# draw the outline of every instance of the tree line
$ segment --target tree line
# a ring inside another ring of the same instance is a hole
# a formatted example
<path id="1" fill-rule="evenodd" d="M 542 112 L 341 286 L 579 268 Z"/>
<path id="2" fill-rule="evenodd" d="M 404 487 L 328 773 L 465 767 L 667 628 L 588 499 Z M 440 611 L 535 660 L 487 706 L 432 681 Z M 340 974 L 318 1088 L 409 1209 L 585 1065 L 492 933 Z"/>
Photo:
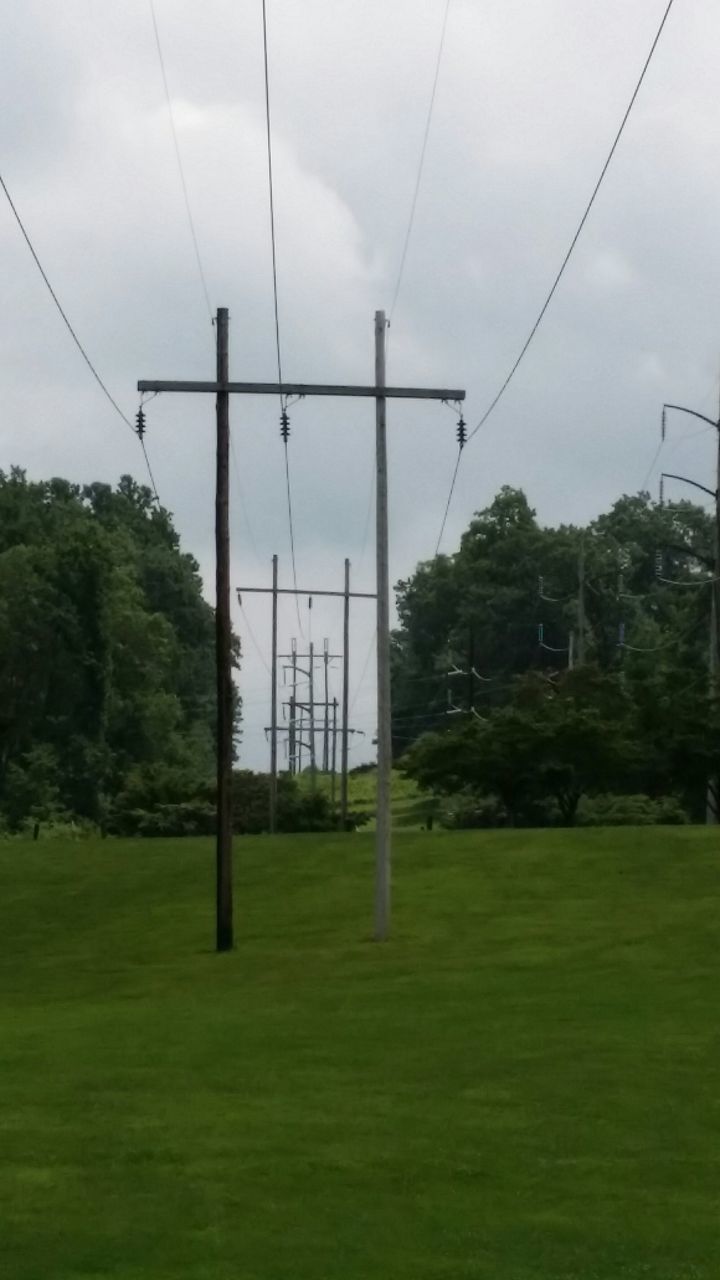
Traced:
<path id="1" fill-rule="evenodd" d="M 393 637 L 393 729 L 395 753 L 410 776 L 441 797 L 450 821 L 465 824 L 570 824 L 582 821 L 700 821 L 705 817 L 707 782 L 720 772 L 720 716 L 708 679 L 713 566 L 713 521 L 703 508 L 684 500 L 671 506 L 654 503 L 646 493 L 625 497 L 587 526 L 541 527 L 523 492 L 507 487 L 469 524 L 456 554 L 436 556 L 398 586 L 399 626 Z"/>
<path id="2" fill-rule="evenodd" d="M 156 503 L 149 489 L 125 475 L 116 487 L 98 483 L 82 486 L 60 479 L 32 483 L 20 469 L 0 473 L 0 834 L 77 827 L 124 835 L 211 834 L 215 828 L 215 748 L 216 708 L 214 611 L 204 599 L 198 563 L 182 549 L 170 513 Z M 278 829 L 298 831 L 329 828 L 334 822 L 326 796 L 301 789 L 292 778 L 283 777 L 278 792 Z M 240 834 L 268 829 L 269 778 L 235 766 L 233 777 L 234 829 Z M 235 746 L 241 739 L 241 702 L 235 699 Z M 233 638 L 235 667 L 240 665 L 240 643 Z"/>

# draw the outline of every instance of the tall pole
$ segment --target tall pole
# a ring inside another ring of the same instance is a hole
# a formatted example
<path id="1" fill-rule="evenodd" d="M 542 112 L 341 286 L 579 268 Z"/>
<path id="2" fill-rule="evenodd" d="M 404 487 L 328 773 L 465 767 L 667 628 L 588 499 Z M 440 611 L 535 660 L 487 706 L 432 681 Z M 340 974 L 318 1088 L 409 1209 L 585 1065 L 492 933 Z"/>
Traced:
<path id="1" fill-rule="evenodd" d="M 337 757 L 337 734 L 338 700 L 335 696 L 333 702 L 332 737 L 331 772 L 331 814 L 334 819 L 335 813 L 336 789 Z"/>
<path id="2" fill-rule="evenodd" d="M 343 665 L 342 710 L 341 767 L 340 829 L 344 832 L 347 828 L 348 808 L 348 782 L 349 712 L 349 658 L 350 576 L 350 561 L 346 558 L 345 566 L 343 629 Z"/>
<path id="3" fill-rule="evenodd" d="M 315 785 L 316 777 L 315 728 L 314 701 L 314 646 L 312 640 L 309 643 L 309 731 L 310 765 L 313 786 Z"/>
<path id="4" fill-rule="evenodd" d="M 323 774 L 329 773 L 329 743 L 330 721 L 329 686 L 329 642 L 327 637 L 324 642 L 324 650 L 323 654 L 324 664 L 324 699 L 325 703 L 324 710 L 323 749 Z"/>
<path id="5" fill-rule="evenodd" d="M 233 705 L 230 602 L 229 509 L 229 391 L 218 389 L 216 398 L 217 441 L 215 538 L 216 542 L 216 668 L 217 690 L 217 808 L 216 831 L 216 948 L 220 953 L 233 947 L 232 851 L 232 765 Z M 227 308 L 218 308 L 216 322 L 217 348 L 217 384 L 220 389 L 229 383 L 228 329 L 229 317 Z"/>
<path id="6" fill-rule="evenodd" d="M 720 479 L 720 416 L 717 426 L 717 451 L 715 497 L 715 516 L 713 536 L 713 580 L 712 584 L 709 659 L 709 688 L 711 700 L 718 696 L 718 678 L 720 662 Z M 719 824 L 720 782 L 717 776 L 711 776 L 708 780 L 706 803 L 706 823 L 710 825 Z"/>
<path id="7" fill-rule="evenodd" d="M 585 661 L 585 551 L 584 534 L 581 538 L 578 560 L 578 599 L 577 622 L 577 648 L 576 657 L 577 665 L 583 665 Z"/>
<path id="8" fill-rule="evenodd" d="M 378 730 L 375 911 L 375 940 L 380 941 L 387 939 L 390 927 L 391 855 L 391 780 L 392 758 L 391 733 L 389 549 L 386 414 L 386 396 L 378 393 L 376 399 L 376 551 L 377 601 L 377 702 Z M 379 389 L 386 386 L 386 363 L 385 352 L 386 320 L 384 310 L 375 313 L 375 386 Z"/>
<path id="9" fill-rule="evenodd" d="M 275 833 L 277 818 L 277 739 L 278 735 L 277 712 L 277 681 L 278 591 L 278 557 L 275 553 L 272 562 L 272 648 L 271 671 L 271 733 L 270 737 L 271 749 L 270 772 L 270 834 Z"/>
<path id="10" fill-rule="evenodd" d="M 296 726 L 297 704 L 297 650 L 296 641 L 293 637 L 291 648 L 292 678 L 292 692 L 290 702 L 289 741 L 289 749 L 290 771 L 293 775 L 299 772 L 296 751 Z"/>

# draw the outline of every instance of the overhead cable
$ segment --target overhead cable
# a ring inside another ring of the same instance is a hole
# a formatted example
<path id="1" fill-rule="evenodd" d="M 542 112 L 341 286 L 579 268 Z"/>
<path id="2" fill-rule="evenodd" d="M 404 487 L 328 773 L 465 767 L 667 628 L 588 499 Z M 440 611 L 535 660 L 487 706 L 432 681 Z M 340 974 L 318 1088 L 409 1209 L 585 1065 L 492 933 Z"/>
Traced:
<path id="1" fill-rule="evenodd" d="M 116 413 L 136 436 L 136 428 L 120 407 L 96 369 L 67 315 L 53 287 L 41 262 L 9 191 L 4 179 L 0 173 L 0 185 L 6 197 L 14 217 L 49 293 L 72 339 L 94 379 Z M 159 498 L 150 466 L 144 441 L 140 440 L 155 500 L 159 504 Z"/>
<path id="2" fill-rule="evenodd" d="M 515 361 L 499 389 L 468 437 L 468 443 L 472 440 L 488 420 L 509 387 L 540 327 L 584 228 L 621 139 L 674 3 L 674 0 L 668 0 L 665 10 L 636 84 L 598 178 L 572 239 L 541 308 Z M 443 532 L 447 518 L 446 509 L 442 527 Z M 453 496 L 451 490 L 448 507 Z M 457 477 L 453 477 L 453 488 Z"/>
<path id="3" fill-rule="evenodd" d="M 420 153 L 417 173 L 399 268 L 392 300 L 389 311 L 389 320 L 391 323 L 402 281 L 408 249 L 412 233 L 424 166 L 442 58 L 451 0 L 446 0 L 430 98 Z"/>

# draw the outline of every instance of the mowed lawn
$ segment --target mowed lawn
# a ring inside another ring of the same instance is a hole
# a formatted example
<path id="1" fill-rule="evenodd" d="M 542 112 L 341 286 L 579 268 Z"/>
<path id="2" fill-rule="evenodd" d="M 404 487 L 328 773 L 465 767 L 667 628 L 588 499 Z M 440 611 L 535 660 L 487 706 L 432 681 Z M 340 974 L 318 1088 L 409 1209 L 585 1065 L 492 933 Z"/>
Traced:
<path id="1" fill-rule="evenodd" d="M 236 848 L 237 951 L 219 958 L 213 952 L 213 851 L 211 841 L 7 844 L 0 852 L 0 1274 L 10 1280 L 375 1280 L 461 1280 L 716 1280 L 720 1273 L 720 835 L 697 828 L 617 831 L 405 834 L 396 838 L 394 934 L 386 946 L 370 942 L 373 851 L 368 835 L 237 840 Z"/>

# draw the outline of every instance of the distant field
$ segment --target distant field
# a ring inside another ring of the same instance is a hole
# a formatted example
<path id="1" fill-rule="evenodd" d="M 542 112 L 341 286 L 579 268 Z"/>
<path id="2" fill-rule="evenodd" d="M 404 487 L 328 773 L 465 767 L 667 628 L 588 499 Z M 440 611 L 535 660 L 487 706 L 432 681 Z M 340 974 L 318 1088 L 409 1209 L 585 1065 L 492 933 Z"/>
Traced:
<path id="1" fill-rule="evenodd" d="M 399 829 L 418 830 L 425 827 L 431 804 L 429 797 L 421 792 L 414 781 L 393 770 L 392 779 L 392 804 L 393 826 Z M 350 773 L 348 779 L 348 793 L 350 810 L 369 812 L 371 816 L 363 830 L 373 830 L 375 825 L 376 791 L 377 781 L 375 768 L 363 773 Z M 318 773 L 313 784 L 327 795 L 331 793 L 331 776 Z M 299 777 L 303 788 L 312 788 L 313 780 L 307 771 Z M 339 777 L 336 781 L 336 796 L 339 804 Z"/>
<path id="2" fill-rule="evenodd" d="M 213 853 L 211 841 L 0 844 L 0 1274 L 10 1280 L 605 1280 L 716 1280 L 720 1273 L 720 1106 L 717 1008 L 720 972 L 720 843 L 716 831 L 648 828 L 643 830 L 401 834 L 396 837 L 394 935 L 386 946 L 370 943 L 373 843 L 371 835 L 237 840 L 237 950 L 219 958 L 212 951 Z"/>

